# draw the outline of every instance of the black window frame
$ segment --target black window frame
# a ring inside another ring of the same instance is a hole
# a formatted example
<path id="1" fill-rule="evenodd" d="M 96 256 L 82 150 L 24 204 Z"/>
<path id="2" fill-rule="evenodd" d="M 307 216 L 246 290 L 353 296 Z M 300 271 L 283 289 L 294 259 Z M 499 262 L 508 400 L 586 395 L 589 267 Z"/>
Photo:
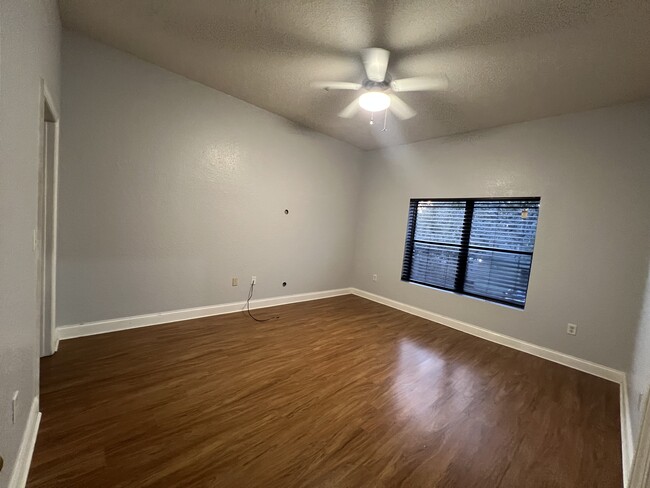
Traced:
<path id="1" fill-rule="evenodd" d="M 406 238 L 401 278 L 402 281 L 480 299 L 523 310 L 527 302 L 534 251 L 534 243 L 532 251 L 519 251 L 496 248 L 469 245 L 475 202 L 491 201 L 496 202 L 537 202 L 541 205 L 541 197 L 480 197 L 478 198 L 410 198 L 409 205 Z M 467 264 L 470 249 L 526 255 L 530 256 L 531 262 L 526 284 L 526 295 L 523 304 L 465 291 L 464 286 L 466 279 Z M 461 243 L 458 245 L 440 242 L 415 240 L 418 204 L 421 202 L 466 202 L 466 208 L 463 223 Z M 419 242 L 460 249 L 456 279 L 453 288 L 446 287 L 410 279 L 415 242 Z M 535 232 L 535 243 L 537 236 L 537 226 Z"/>

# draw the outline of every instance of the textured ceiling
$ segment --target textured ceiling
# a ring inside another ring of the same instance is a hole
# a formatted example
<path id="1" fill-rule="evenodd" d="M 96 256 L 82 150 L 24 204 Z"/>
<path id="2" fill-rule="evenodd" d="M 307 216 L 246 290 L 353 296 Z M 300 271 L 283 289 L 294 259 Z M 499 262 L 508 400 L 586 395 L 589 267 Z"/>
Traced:
<path id="1" fill-rule="evenodd" d="M 366 149 L 415 141 L 650 97 L 650 0 L 402 0 L 396 1 L 308 0 L 59 0 L 64 26 L 304 125 Z M 395 78 L 447 73 L 451 89 L 437 93 L 404 93 L 399 96 L 419 111 L 415 118 L 403 122 L 389 116 L 389 132 L 368 124 L 368 113 L 362 113 L 347 121 L 336 116 L 358 93 L 310 89 L 310 80 L 360 81 L 364 75 L 358 52 L 365 47 L 384 47 L 392 52 L 388 72 Z"/>

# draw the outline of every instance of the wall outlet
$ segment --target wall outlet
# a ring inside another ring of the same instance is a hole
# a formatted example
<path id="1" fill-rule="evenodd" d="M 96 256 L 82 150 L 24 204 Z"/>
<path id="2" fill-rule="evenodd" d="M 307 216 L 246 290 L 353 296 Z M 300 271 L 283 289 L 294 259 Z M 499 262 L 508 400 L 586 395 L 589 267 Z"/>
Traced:
<path id="1" fill-rule="evenodd" d="M 377 274 L 373 274 L 372 276 L 372 280 L 373 282 L 377 282 L 378 278 L 378 275 Z"/>
<path id="2" fill-rule="evenodd" d="M 256 283 L 256 276 L 253 275 L 251 280 L 251 284 L 255 285 Z"/>
<path id="3" fill-rule="evenodd" d="M 17 407 L 18 407 L 17 403 L 18 399 L 19 391 L 15 391 L 12 397 L 12 424 L 15 424 L 17 419 Z"/>
<path id="4" fill-rule="evenodd" d="M 579 327 L 575 324 L 573 324 L 569 323 L 568 325 L 567 323 L 567 334 L 576 336 L 575 335 L 577 334 L 577 327 Z"/>
<path id="5" fill-rule="evenodd" d="M 238 279 L 237 277 L 233 277 L 232 280 L 232 285 L 233 287 L 238 286 Z"/>

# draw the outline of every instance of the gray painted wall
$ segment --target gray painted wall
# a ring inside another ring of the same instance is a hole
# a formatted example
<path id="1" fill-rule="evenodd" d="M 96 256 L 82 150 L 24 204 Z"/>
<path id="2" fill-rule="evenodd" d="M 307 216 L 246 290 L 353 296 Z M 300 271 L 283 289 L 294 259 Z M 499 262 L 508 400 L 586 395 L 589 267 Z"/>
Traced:
<path id="1" fill-rule="evenodd" d="M 57 298 L 57 325 L 62 325 L 245 300 L 251 275 L 257 275 L 256 298 L 340 288 L 350 285 L 361 151 L 349 145 L 298 126 L 285 119 L 79 35 L 64 32 L 62 105 Z M 239 276 L 240 286 L 231 287 L 231 277 Z"/>
<path id="2" fill-rule="evenodd" d="M 41 78 L 45 80 L 57 110 L 59 106 L 59 68 L 60 26 L 56 1 L 28 0 L 0 0 L 0 452 L 6 463 L 0 475 L 0 486 L 7 486 L 26 424 L 33 398 L 38 394 L 39 327 L 37 321 L 36 284 L 36 257 L 32 250 L 33 230 L 37 226 L 38 172 L 40 161 Z M 19 389 L 17 423 L 11 424 L 11 397 Z"/>
<path id="3" fill-rule="evenodd" d="M 645 403 L 649 401 L 650 377 L 650 265 L 647 265 L 648 275 L 645 287 L 645 293 L 642 307 L 640 311 L 631 366 L 628 372 L 628 396 L 630 403 L 630 418 L 634 442 L 636 447 L 639 439 Z M 650 250 L 650 241 L 648 246 Z"/>
<path id="4" fill-rule="evenodd" d="M 364 167 L 356 249 L 354 286 L 364 290 L 536 344 L 622 370 L 628 367 L 645 282 L 648 235 L 650 228 L 650 101 L 546 119 L 473 133 L 370 152 Z M 484 196 L 542 196 L 541 209 L 527 303 L 523 311 L 447 292 L 401 282 L 400 277 L 409 199 L 415 197 L 479 197 Z M 568 322 L 579 325 L 577 337 L 565 334 Z M 380 275 L 377 283 L 372 282 L 372 273 Z"/>

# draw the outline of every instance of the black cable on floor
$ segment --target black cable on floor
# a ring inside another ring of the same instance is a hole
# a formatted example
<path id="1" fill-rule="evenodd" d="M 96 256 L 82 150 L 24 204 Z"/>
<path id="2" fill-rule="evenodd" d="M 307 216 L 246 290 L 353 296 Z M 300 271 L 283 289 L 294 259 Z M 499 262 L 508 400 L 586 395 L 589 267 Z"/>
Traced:
<path id="1" fill-rule="evenodd" d="M 253 316 L 250 310 L 250 300 L 252 299 L 254 291 L 254 284 L 255 283 L 251 282 L 249 290 L 248 298 L 247 298 L 245 306 L 242 310 L 247 315 L 254 320 L 258 322 L 265 322 L 276 319 L 280 318 L 279 316 L 275 316 L 264 319 L 260 319 Z"/>

